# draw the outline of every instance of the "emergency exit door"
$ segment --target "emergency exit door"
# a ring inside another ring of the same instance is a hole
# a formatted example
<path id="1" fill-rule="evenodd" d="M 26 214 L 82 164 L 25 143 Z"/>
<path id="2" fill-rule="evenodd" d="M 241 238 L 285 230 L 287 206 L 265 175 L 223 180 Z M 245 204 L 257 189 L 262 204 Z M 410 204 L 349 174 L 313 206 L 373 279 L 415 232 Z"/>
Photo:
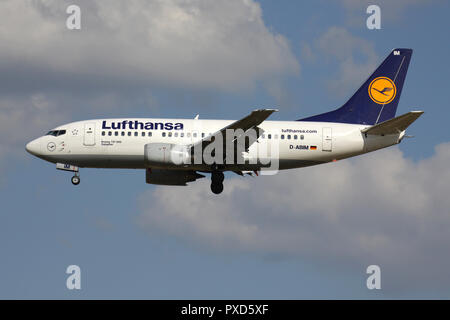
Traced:
<path id="1" fill-rule="evenodd" d="M 91 146 L 95 145 L 95 123 L 86 123 L 84 129 L 84 145 L 87 146 Z"/>
<path id="2" fill-rule="evenodd" d="M 332 151 L 332 128 L 323 128 L 322 151 Z"/>

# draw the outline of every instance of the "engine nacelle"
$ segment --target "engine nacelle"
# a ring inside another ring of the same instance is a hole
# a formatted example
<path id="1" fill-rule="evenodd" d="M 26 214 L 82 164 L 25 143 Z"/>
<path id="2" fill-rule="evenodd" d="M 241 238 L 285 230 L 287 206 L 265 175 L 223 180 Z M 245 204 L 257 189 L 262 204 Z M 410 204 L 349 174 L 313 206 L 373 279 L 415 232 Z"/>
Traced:
<path id="1" fill-rule="evenodd" d="M 189 150 L 187 146 L 174 144 L 164 143 L 150 143 L 145 145 L 145 149 L 144 153 L 145 157 L 145 162 L 148 167 L 159 167 L 176 166 L 180 166 L 184 164 L 189 164 L 190 156 Z"/>
<path id="2" fill-rule="evenodd" d="M 174 185 L 185 186 L 189 182 L 195 181 L 197 179 L 202 178 L 205 176 L 191 170 L 190 171 L 176 170 L 169 170 L 148 168 L 146 171 L 146 182 L 150 184 L 165 185 Z"/>

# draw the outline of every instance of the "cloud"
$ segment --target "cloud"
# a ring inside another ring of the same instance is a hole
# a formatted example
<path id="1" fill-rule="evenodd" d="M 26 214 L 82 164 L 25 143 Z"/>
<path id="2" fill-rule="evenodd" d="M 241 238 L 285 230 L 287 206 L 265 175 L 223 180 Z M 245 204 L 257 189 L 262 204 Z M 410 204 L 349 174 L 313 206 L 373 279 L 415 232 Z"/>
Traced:
<path id="1" fill-rule="evenodd" d="M 21 145 L 23 151 L 25 141 L 35 137 L 38 133 L 43 134 L 42 130 L 46 130 L 51 128 L 64 119 L 64 113 L 59 112 L 58 101 L 50 98 L 45 94 L 38 92 L 26 97 L 6 96 L 0 96 L 0 147 L 9 151 L 1 155 L 13 154 L 16 150 L 17 146 Z"/>
<path id="2" fill-rule="evenodd" d="M 0 95 L 0 183 L 2 183 L 7 166 L 8 160 L 14 159 L 25 154 L 25 143 L 30 141 L 36 137 L 45 133 L 44 131 L 51 128 L 64 119 L 65 113 L 58 111 L 58 103 L 43 93 L 37 92 L 28 96 L 24 97 L 12 95 Z"/>
<path id="3" fill-rule="evenodd" d="M 318 61 L 325 62 L 330 69 L 330 62 L 337 66 L 337 72 L 333 74 L 327 75 L 328 89 L 334 94 L 339 97 L 344 97 L 348 96 L 365 81 L 375 69 L 377 65 L 381 62 L 374 50 L 374 45 L 369 41 L 360 37 L 355 36 L 346 29 L 342 27 L 332 26 L 325 31 L 312 45 L 305 43 L 302 44 L 302 56 L 308 61 L 313 62 Z"/>
<path id="4" fill-rule="evenodd" d="M 188 187 L 160 187 L 142 194 L 139 199 L 140 212 L 137 223 L 151 234 L 164 234 L 206 249 L 234 252 L 248 252 L 285 257 L 298 257 L 324 267 L 330 266 L 360 272 L 371 264 L 380 264 L 383 274 L 383 292 L 395 293 L 423 289 L 446 289 L 450 283 L 450 259 L 448 247 L 450 240 L 450 199 L 447 194 L 450 189 L 450 173 L 447 168 L 450 157 L 450 142 L 436 146 L 436 153 L 429 158 L 416 162 L 404 157 L 401 151 L 395 147 L 353 159 L 320 166 L 283 172 L 275 176 L 254 178 L 233 178 L 225 180 L 225 191 L 221 196 L 215 196 L 210 193 L 208 180 L 193 183 Z"/>
<path id="5" fill-rule="evenodd" d="M 187 1 L 175 0 L 159 1 L 133 0 L 124 2 L 120 0 L 102 1 L 79 1 L 82 21 L 80 30 L 71 31 L 66 28 L 66 7 L 73 2 L 66 0 L 24 1 L 5 0 L 0 2 L 0 10 L 3 14 L 0 29 L 0 41 L 3 45 L 0 54 L 0 74 L 10 74 L 9 79 L 0 79 L 9 87 L 28 86 L 33 89 L 47 81 L 51 87 L 98 87 L 146 87 L 158 85 L 183 88 L 193 88 L 227 90 L 237 90 L 254 87 L 257 82 L 275 76 L 299 73 L 299 65 L 286 38 L 271 31 L 265 26 L 259 4 L 251 0 L 223 0 L 215 1 L 199 0 Z"/>

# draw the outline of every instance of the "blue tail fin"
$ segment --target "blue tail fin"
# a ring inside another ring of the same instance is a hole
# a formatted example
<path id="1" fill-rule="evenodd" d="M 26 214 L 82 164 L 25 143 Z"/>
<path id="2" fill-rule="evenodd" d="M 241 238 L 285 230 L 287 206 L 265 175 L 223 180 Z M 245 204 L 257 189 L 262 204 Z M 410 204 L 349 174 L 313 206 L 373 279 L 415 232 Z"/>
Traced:
<path id="1" fill-rule="evenodd" d="M 325 113 L 298 120 L 299 121 L 314 121 L 347 123 L 372 125 L 394 118 L 412 54 L 412 49 L 399 48 L 393 50 L 369 78 L 364 83 L 352 97 L 341 107 L 335 110 Z"/>

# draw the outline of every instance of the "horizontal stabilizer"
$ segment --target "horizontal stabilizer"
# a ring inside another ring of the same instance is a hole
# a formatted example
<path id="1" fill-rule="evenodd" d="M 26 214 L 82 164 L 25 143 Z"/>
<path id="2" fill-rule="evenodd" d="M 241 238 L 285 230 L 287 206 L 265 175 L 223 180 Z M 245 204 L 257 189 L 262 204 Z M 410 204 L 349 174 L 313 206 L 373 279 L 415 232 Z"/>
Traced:
<path id="1" fill-rule="evenodd" d="M 397 134 L 405 130 L 409 126 L 418 118 L 425 112 L 422 111 L 412 111 L 397 117 L 388 120 L 383 122 L 361 130 L 362 133 L 374 135 L 382 135 Z"/>

